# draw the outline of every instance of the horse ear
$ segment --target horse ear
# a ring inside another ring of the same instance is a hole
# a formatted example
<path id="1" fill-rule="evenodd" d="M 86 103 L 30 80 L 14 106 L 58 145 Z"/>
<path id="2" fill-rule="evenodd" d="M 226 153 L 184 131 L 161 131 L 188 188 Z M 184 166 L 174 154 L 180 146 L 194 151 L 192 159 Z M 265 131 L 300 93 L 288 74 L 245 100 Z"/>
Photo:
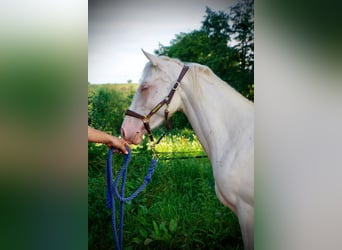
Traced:
<path id="1" fill-rule="evenodd" d="M 158 57 L 149 53 L 148 53 L 142 49 L 142 51 L 147 58 L 152 64 L 153 66 L 157 66 L 158 65 L 158 61 L 159 61 Z"/>

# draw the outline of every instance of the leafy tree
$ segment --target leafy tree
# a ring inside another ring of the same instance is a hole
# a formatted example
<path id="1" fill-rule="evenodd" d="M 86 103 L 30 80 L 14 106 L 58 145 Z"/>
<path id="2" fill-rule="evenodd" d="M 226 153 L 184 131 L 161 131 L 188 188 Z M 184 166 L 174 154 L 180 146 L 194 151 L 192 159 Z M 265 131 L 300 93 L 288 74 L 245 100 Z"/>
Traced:
<path id="1" fill-rule="evenodd" d="M 208 7 L 206 7 L 204 19 L 200 30 L 195 30 L 189 33 L 181 33 L 176 35 L 174 39 L 170 42 L 170 46 L 159 45 L 159 49 L 154 52 L 159 55 L 165 55 L 178 58 L 183 61 L 194 62 L 206 65 L 212 69 L 219 77 L 228 83 L 245 96 L 251 100 L 254 98 L 254 77 L 253 73 L 254 67 L 254 23 L 253 12 L 254 2 L 251 0 L 244 0 L 231 8 L 229 14 L 222 11 L 215 12 Z M 231 41 L 234 45 L 229 45 Z"/>
<path id="2" fill-rule="evenodd" d="M 239 53 L 241 65 L 242 69 L 254 70 L 254 0 L 245 0 L 238 3 L 235 6 L 231 8 L 231 14 L 230 18 L 232 22 L 232 32 L 234 39 L 238 43 L 234 47 Z"/>
<path id="3" fill-rule="evenodd" d="M 231 29 L 231 35 L 236 44 L 232 47 L 238 52 L 240 67 L 240 82 L 242 86 L 243 90 L 241 93 L 251 100 L 254 100 L 254 0 L 242 0 L 230 9 L 230 21 L 232 22 Z"/>
<path id="4" fill-rule="evenodd" d="M 219 43 L 224 43 L 227 45 L 228 41 L 230 41 L 230 34 L 232 30 L 228 22 L 229 20 L 229 15 L 226 13 L 222 11 L 218 11 L 218 12 L 213 11 L 208 7 L 206 7 L 206 15 L 204 21 L 202 21 L 202 26 L 201 30 L 205 31 L 208 34 L 209 38 L 213 39 Z"/>
<path id="5" fill-rule="evenodd" d="M 98 91 L 88 94 L 88 125 L 106 132 L 116 135 L 120 135 L 120 130 L 122 119 L 124 115 L 124 111 L 129 104 L 129 100 L 121 94 L 113 89 L 106 87 L 101 87 Z"/>

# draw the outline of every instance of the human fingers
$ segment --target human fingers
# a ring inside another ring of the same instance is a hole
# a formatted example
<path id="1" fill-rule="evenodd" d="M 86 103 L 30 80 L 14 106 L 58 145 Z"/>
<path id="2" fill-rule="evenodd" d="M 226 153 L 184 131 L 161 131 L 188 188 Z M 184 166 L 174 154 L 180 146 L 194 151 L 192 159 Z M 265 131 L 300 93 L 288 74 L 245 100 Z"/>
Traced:
<path id="1" fill-rule="evenodd" d="M 128 146 L 126 142 L 124 140 L 120 139 L 118 139 L 118 144 L 117 146 L 120 151 L 125 154 L 129 154 L 128 153 L 126 146 Z"/>

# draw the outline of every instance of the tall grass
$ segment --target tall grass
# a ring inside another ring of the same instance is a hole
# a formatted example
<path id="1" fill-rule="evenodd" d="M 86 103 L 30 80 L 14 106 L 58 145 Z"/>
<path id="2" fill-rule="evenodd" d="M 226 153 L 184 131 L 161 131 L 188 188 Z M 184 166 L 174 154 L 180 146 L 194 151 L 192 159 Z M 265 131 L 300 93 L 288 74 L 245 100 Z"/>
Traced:
<path id="1" fill-rule="evenodd" d="M 238 221 L 235 215 L 218 201 L 214 189 L 214 181 L 210 161 L 206 158 L 179 159 L 165 160 L 161 156 L 151 182 L 141 194 L 134 200 L 126 204 L 125 209 L 124 237 L 123 241 L 124 249 L 242 249 L 242 241 Z M 89 249 L 115 249 L 114 245 L 111 225 L 110 210 L 106 206 L 105 160 L 106 156 L 106 148 L 93 146 L 89 151 Z M 126 196 L 130 195 L 141 184 L 149 166 L 151 158 L 151 153 L 147 148 L 136 147 L 132 153 L 132 158 L 128 170 L 126 189 Z M 190 151 L 200 155 L 204 153 L 196 137 L 188 131 L 164 138 L 157 148 L 159 152 L 179 153 L 187 155 L 191 155 Z M 113 161 L 113 174 L 117 173 L 122 163 L 122 156 L 115 155 Z"/>

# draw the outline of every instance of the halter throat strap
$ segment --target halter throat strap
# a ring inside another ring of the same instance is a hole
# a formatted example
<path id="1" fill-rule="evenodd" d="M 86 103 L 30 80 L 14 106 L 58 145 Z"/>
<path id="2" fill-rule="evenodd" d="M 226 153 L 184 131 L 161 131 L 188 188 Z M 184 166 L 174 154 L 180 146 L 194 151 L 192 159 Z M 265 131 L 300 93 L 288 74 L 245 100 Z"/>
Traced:
<path id="1" fill-rule="evenodd" d="M 154 142 L 154 140 L 151 129 L 149 123 L 151 117 L 156 113 L 165 105 L 166 105 L 166 107 L 164 113 L 166 125 L 166 127 L 168 130 L 171 128 L 171 124 L 168 119 L 168 116 L 169 112 L 168 107 L 171 102 L 176 91 L 181 81 L 185 75 L 189 68 L 189 66 L 185 65 L 184 65 L 177 80 L 173 86 L 169 93 L 163 100 L 153 107 L 153 109 L 146 115 L 142 115 L 134 111 L 128 109 L 125 114 L 125 115 L 134 117 L 139 119 L 143 121 L 143 123 L 151 142 Z M 165 132 L 157 142 L 158 143 L 162 138 L 165 134 Z"/>

